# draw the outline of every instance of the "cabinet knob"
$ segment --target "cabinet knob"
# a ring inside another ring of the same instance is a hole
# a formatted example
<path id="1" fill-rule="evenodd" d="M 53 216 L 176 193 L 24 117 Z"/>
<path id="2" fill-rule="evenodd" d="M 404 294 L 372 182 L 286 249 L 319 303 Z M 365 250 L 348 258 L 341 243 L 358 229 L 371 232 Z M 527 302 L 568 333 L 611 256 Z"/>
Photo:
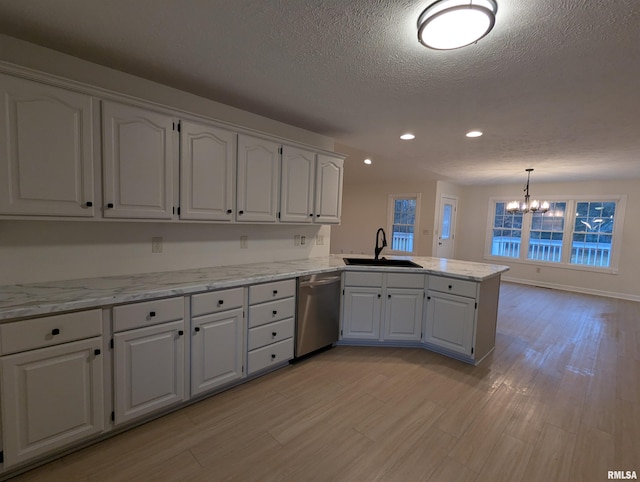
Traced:
<path id="1" fill-rule="evenodd" d="M 224 301 L 225 300 L 219 300 L 218 303 L 219 307 L 221 305 L 223 305 Z"/>
<path id="2" fill-rule="evenodd" d="M 273 310 L 272 314 L 273 312 L 273 315 L 277 315 L 277 310 Z"/>
<path id="3" fill-rule="evenodd" d="M 243 215 L 244 213 L 244 211 L 243 210 L 239 210 L 238 213 L 239 215 Z"/>
<path id="4" fill-rule="evenodd" d="M 313 213 L 310 213 L 309 216 L 312 217 L 313 217 Z"/>
<path id="5" fill-rule="evenodd" d="M 380 298 L 381 298 L 381 294 L 378 294 L 377 297 Z"/>
<path id="6" fill-rule="evenodd" d="M 316 214 L 316 217 L 320 217 L 321 215 L 320 214 Z"/>
<path id="7" fill-rule="evenodd" d="M 184 332 L 183 330 L 179 330 L 178 333 L 179 336 L 181 336 L 185 333 Z"/>
<path id="8" fill-rule="evenodd" d="M 92 207 L 93 205 L 94 204 L 90 201 L 87 201 L 85 204 L 86 207 Z"/>
<path id="9" fill-rule="evenodd" d="M 155 311 L 151 311 L 149 314 L 149 317 L 154 317 L 156 316 L 156 312 Z"/>
<path id="10" fill-rule="evenodd" d="M 452 289 L 452 285 L 448 285 L 448 289 L 451 290 Z"/>
<path id="11" fill-rule="evenodd" d="M 232 212 L 231 208 L 230 210 L 229 208 L 226 212 L 227 214 L 231 214 Z"/>
<path id="12" fill-rule="evenodd" d="M 107 208 L 114 208 L 114 204 L 112 203 L 108 203 L 107 206 Z"/>
<path id="13" fill-rule="evenodd" d="M 199 332 L 200 331 L 200 327 L 195 327 L 194 330 L 195 332 Z"/>
<path id="14" fill-rule="evenodd" d="M 51 332 L 52 336 L 55 336 L 60 334 L 60 330 L 57 328 L 53 328 Z"/>
<path id="15" fill-rule="evenodd" d="M 272 360 L 276 358 L 276 355 L 274 354 L 271 355 Z"/>
<path id="16" fill-rule="evenodd" d="M 277 295 L 278 294 L 278 290 L 273 290 L 273 295 Z"/>
<path id="17" fill-rule="evenodd" d="M 101 350 L 99 349 L 95 349 L 94 351 L 94 355 L 97 356 L 101 354 Z"/>
<path id="18" fill-rule="evenodd" d="M 428 295 L 427 300 L 430 300 L 432 298 L 429 296 Z"/>
<path id="19" fill-rule="evenodd" d="M 388 298 L 390 299 L 391 298 L 391 294 L 388 294 Z"/>
<path id="20" fill-rule="evenodd" d="M 272 332 L 272 337 L 276 337 L 277 336 L 277 332 Z"/>

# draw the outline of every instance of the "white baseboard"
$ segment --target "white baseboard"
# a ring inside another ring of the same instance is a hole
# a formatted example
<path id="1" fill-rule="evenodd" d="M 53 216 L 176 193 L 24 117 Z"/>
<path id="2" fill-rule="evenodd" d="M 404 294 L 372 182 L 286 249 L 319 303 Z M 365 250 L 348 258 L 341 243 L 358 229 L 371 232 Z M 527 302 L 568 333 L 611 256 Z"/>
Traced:
<path id="1" fill-rule="evenodd" d="M 503 281 L 540 287 L 544 288 L 548 288 L 593 295 L 633 301 L 640 302 L 640 296 L 624 293 L 619 293 L 585 288 L 573 286 L 550 283 L 518 278 L 514 278 L 506 276 L 501 276 Z"/>

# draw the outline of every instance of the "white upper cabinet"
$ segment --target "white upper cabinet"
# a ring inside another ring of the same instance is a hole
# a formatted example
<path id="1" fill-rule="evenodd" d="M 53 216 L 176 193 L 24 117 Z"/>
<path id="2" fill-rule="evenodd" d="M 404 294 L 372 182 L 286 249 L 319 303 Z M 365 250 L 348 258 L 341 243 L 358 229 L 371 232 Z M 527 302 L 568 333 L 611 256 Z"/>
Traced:
<path id="1" fill-rule="evenodd" d="M 322 224 L 338 224 L 340 221 L 343 179 L 343 159 L 322 154 L 318 154 L 317 159 L 316 182 L 314 222 Z"/>
<path id="2" fill-rule="evenodd" d="M 237 207 L 236 220 L 240 222 L 276 222 L 278 210 L 280 174 L 280 144 L 271 141 L 240 134 L 238 138 L 237 181 Z"/>
<path id="3" fill-rule="evenodd" d="M 235 187 L 236 133 L 210 126 L 182 120 L 180 134 L 180 218 L 219 221 L 232 221 L 234 217 Z"/>
<path id="4" fill-rule="evenodd" d="M 315 174 L 316 154 L 313 152 L 284 145 L 282 151 L 282 171 L 280 217 L 280 222 L 310 223 L 313 221 L 314 184 Z"/>
<path id="5" fill-rule="evenodd" d="M 90 96 L 22 79 L 0 74 L 0 214 L 89 217 L 95 216 L 92 113 L 92 100 Z"/>
<path id="6" fill-rule="evenodd" d="M 135 107 L 104 101 L 102 105 L 103 126 L 104 216 L 116 218 L 172 219 L 174 204 L 174 173 L 176 158 L 174 135 L 174 119 L 167 115 Z"/>

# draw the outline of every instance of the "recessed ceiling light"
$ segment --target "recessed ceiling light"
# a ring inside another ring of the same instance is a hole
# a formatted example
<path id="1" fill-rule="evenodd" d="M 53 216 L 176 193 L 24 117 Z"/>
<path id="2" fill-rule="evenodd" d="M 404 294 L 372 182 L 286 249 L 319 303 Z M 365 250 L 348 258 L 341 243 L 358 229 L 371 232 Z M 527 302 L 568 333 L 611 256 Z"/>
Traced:
<path id="1" fill-rule="evenodd" d="M 483 135 L 484 134 L 480 131 L 476 130 L 473 130 L 466 133 L 466 137 L 474 138 L 475 137 L 479 137 Z"/>
<path id="2" fill-rule="evenodd" d="M 368 165 L 372 164 L 372 160 L 370 159 L 366 159 L 365 158 L 364 163 Z"/>
<path id="3" fill-rule="evenodd" d="M 403 140 L 410 140 L 415 139 L 415 135 L 408 133 L 406 133 L 402 135 L 399 137 Z"/>

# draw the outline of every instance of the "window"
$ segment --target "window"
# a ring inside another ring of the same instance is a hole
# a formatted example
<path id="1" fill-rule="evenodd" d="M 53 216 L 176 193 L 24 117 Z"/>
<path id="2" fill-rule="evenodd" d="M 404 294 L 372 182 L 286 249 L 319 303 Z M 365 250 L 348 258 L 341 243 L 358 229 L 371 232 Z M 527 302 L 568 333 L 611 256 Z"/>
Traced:
<path id="1" fill-rule="evenodd" d="M 582 198 L 550 200 L 550 209 L 545 213 L 511 214 L 506 212 L 507 200 L 495 199 L 490 200 L 490 222 L 487 237 L 487 256 L 509 258 L 523 262 L 542 262 L 581 268 L 616 270 L 623 215 L 626 198 L 622 196 L 612 196 L 606 199 L 594 199 Z"/>
<path id="2" fill-rule="evenodd" d="M 389 207 L 388 224 L 390 227 L 391 241 L 389 245 L 389 250 L 402 254 L 413 254 L 415 247 L 415 234 L 417 231 L 417 226 L 419 199 L 419 195 L 389 195 Z"/>

